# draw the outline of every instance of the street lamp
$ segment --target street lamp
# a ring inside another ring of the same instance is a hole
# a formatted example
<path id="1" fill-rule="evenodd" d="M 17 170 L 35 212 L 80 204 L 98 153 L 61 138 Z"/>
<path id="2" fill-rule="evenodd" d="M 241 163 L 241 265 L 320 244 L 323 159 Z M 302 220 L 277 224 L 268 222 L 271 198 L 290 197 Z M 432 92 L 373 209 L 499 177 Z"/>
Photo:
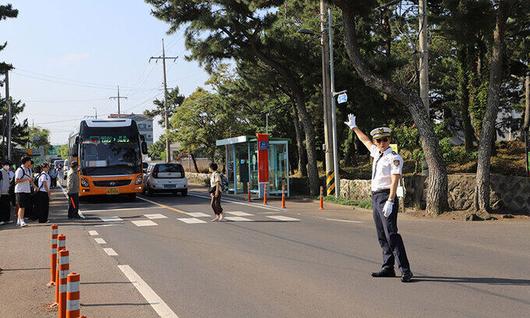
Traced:
<path id="1" fill-rule="evenodd" d="M 95 113 L 95 119 L 97 119 L 97 108 L 95 107 L 91 107 L 94 109 Z"/>

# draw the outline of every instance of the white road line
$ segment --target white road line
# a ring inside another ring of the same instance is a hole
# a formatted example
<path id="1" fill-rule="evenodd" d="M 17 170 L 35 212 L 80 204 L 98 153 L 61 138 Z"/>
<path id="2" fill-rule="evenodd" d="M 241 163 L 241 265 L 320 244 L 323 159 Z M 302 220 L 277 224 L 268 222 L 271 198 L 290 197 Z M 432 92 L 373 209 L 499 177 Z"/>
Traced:
<path id="1" fill-rule="evenodd" d="M 186 214 L 190 215 L 189 216 L 197 218 L 202 217 L 208 217 L 212 216 L 201 212 L 190 212 Z"/>
<path id="2" fill-rule="evenodd" d="M 286 211 L 289 209 L 284 209 L 267 206 L 262 205 L 258 204 L 246 203 L 238 201 L 226 199 L 222 199 L 222 201 L 230 203 L 242 205 L 257 208 L 268 210 L 276 211 L 278 212 L 282 211 Z M 210 197 L 193 193 L 189 193 L 190 196 L 192 196 L 196 197 L 210 200 Z"/>
<path id="3" fill-rule="evenodd" d="M 150 226 L 157 226 L 158 224 L 150 220 L 142 220 L 138 221 L 131 221 L 133 224 L 139 227 Z"/>
<path id="4" fill-rule="evenodd" d="M 363 223 L 362 221 L 348 220 L 341 219 L 325 218 L 325 220 L 341 222 L 350 223 Z"/>
<path id="5" fill-rule="evenodd" d="M 152 220 L 153 219 L 162 219 L 167 218 L 167 216 L 160 214 L 146 214 L 143 216 L 147 217 L 147 218 Z"/>
<path id="6" fill-rule="evenodd" d="M 97 231 L 91 230 L 87 232 L 90 234 L 88 235 L 93 236 L 98 236 L 99 235 Z"/>
<path id="7" fill-rule="evenodd" d="M 228 220 L 236 222 L 252 222 L 252 220 L 247 218 L 236 216 L 232 217 L 225 217 L 226 220 Z"/>
<path id="8" fill-rule="evenodd" d="M 195 218 L 178 218 L 178 220 L 188 224 L 193 224 L 206 223 L 208 222 Z"/>
<path id="9" fill-rule="evenodd" d="M 169 307 L 155 292 L 129 265 L 118 265 L 118 267 L 151 306 L 156 312 L 160 317 L 167 318 L 179 318 Z"/>
<path id="10" fill-rule="evenodd" d="M 253 214 L 248 213 L 240 211 L 227 211 L 224 213 L 236 216 L 253 216 Z"/>
<path id="11" fill-rule="evenodd" d="M 107 244 L 107 242 L 102 238 L 95 238 L 96 243 L 101 244 Z"/>
<path id="12" fill-rule="evenodd" d="M 118 256 L 118 254 L 111 248 L 103 248 L 103 249 L 107 255 L 112 256 Z"/>
<path id="13" fill-rule="evenodd" d="M 101 212 L 118 211 L 123 211 L 140 210 L 146 210 L 149 208 L 144 207 L 142 208 L 123 208 L 105 209 L 88 210 L 84 210 L 85 213 L 97 212 Z"/>
<path id="14" fill-rule="evenodd" d="M 188 213 L 181 210 L 156 202 L 142 197 L 136 197 L 139 199 L 153 204 L 161 207 L 164 208 L 171 210 L 175 212 L 183 214 L 187 214 Z"/>
<path id="15" fill-rule="evenodd" d="M 285 216 L 277 215 L 273 215 L 275 216 L 266 216 L 266 217 L 277 220 L 284 221 L 301 221 L 298 219 Z"/>
<path id="16" fill-rule="evenodd" d="M 102 220 L 100 221 L 107 222 L 112 222 L 123 221 L 123 219 L 117 216 L 111 216 L 109 217 L 98 217 Z"/>

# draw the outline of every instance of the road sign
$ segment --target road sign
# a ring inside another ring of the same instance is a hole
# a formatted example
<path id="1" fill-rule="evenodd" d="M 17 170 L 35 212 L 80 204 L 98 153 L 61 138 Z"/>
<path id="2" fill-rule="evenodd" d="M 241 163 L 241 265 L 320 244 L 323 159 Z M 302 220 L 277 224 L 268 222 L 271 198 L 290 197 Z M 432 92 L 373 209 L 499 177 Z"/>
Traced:
<path id="1" fill-rule="evenodd" d="M 343 104 L 347 102 L 348 100 L 348 98 L 347 93 L 343 93 L 338 95 L 337 100 L 339 104 Z"/>

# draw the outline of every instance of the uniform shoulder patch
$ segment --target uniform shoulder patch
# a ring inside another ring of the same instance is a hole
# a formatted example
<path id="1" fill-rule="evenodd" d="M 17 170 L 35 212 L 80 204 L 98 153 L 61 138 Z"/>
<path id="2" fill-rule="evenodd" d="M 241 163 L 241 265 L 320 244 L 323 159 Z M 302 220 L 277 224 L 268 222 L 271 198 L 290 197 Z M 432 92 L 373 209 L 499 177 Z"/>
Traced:
<path id="1" fill-rule="evenodd" d="M 396 155 L 398 154 L 394 151 L 392 151 L 393 156 L 394 155 Z"/>
<path id="2" fill-rule="evenodd" d="M 393 162 L 393 164 L 397 167 L 399 167 L 400 163 L 400 160 L 395 159 Z"/>

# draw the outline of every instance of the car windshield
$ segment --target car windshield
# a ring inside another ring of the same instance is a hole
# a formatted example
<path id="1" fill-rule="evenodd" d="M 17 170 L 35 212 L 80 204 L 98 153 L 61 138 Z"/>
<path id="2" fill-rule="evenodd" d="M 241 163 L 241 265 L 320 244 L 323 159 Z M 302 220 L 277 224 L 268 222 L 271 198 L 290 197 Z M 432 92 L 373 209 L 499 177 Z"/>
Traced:
<path id="1" fill-rule="evenodd" d="M 118 175 L 138 173 L 141 172 L 141 156 L 139 150 L 138 138 L 120 135 L 118 136 L 89 136 L 83 139 L 81 146 L 81 167 L 83 175 Z"/>
<path id="2" fill-rule="evenodd" d="M 160 164 L 162 165 L 157 165 L 157 172 L 161 173 L 166 172 L 178 172 L 182 173 L 184 172 L 182 167 L 181 165 L 173 164 Z"/>

